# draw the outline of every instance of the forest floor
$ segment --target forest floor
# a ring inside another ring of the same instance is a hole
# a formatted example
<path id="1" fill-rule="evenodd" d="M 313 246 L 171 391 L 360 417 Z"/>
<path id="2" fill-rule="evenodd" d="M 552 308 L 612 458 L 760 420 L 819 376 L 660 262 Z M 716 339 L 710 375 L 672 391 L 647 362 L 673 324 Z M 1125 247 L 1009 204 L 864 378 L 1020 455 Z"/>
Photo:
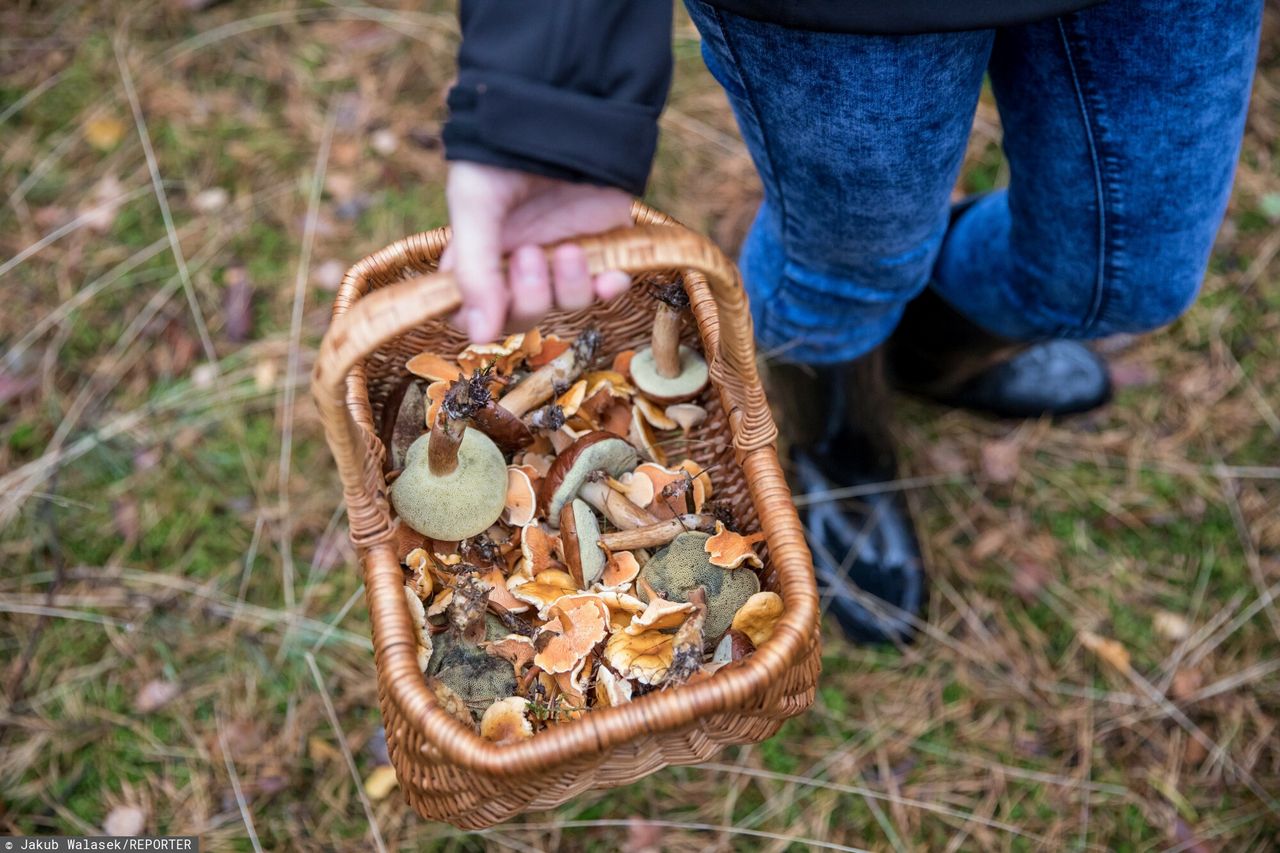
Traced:
<path id="1" fill-rule="evenodd" d="M 368 622 L 333 468 L 306 385 L 336 286 L 348 264 L 403 235 L 445 223 L 440 125 L 458 32 L 446 4 L 341 0 L 20 3 L 0 15 L 0 420 L 0 833 L 90 833 L 137 824 L 152 832 L 202 835 L 208 848 L 325 850 L 412 849 L 492 849 L 1271 850 L 1280 838 L 1280 418 L 1280 17 L 1271 10 L 1236 189 L 1200 303 L 1176 325 L 1155 335 L 1105 341 L 1119 390 L 1113 406 L 1059 422 L 1007 423 L 903 400 L 896 416 L 907 480 L 934 570 L 926 633 L 909 649 L 852 647 L 827 630 L 817 702 L 765 744 L 727 750 L 711 765 L 674 769 L 473 835 L 417 819 L 395 791 L 362 804 L 362 785 L 383 761 Z M 759 197 L 759 186 L 722 94 L 701 64 L 697 34 L 683 17 L 675 34 L 677 74 L 648 200 L 735 252 Z M 959 192 L 987 189 L 1005 180 L 996 108 L 983 98 Z"/>

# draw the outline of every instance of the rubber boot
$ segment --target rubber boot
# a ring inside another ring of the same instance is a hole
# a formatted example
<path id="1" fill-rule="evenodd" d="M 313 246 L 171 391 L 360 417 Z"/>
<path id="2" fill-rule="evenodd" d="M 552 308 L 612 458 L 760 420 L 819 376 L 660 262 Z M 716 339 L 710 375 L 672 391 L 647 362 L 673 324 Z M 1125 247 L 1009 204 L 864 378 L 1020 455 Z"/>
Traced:
<path id="1" fill-rule="evenodd" d="M 848 638 L 857 642 L 907 642 L 913 637 L 913 619 L 920 614 L 925 600 L 925 572 L 914 524 L 902 492 L 892 486 L 897 479 L 897 462 L 888 426 L 888 397 L 882 352 L 878 350 L 855 361 L 836 365 L 775 364 L 769 369 L 771 394 L 789 453 L 791 482 L 813 555 L 823 608 L 835 618 Z"/>

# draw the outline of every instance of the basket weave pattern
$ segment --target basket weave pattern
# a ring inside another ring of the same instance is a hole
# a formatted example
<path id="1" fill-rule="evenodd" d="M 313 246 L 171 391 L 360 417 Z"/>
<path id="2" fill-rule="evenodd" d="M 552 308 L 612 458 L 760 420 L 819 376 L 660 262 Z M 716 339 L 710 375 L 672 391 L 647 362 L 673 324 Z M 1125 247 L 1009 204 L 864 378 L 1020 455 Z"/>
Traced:
<path id="1" fill-rule="evenodd" d="M 819 666 L 817 603 L 810 556 L 775 451 L 776 432 L 756 370 L 750 318 L 736 269 L 712 244 L 639 203 L 633 212 L 639 227 L 578 240 L 593 272 L 622 268 L 638 279 L 630 291 L 612 302 L 573 313 L 553 312 L 539 327 L 569 338 L 591 325 L 602 331 L 606 353 L 647 345 L 655 308 L 647 284 L 679 277 L 689 293 L 697 328 L 686 328 L 685 337 L 701 339 L 717 394 L 706 394 L 707 420 L 671 449 L 713 471 L 717 499 L 727 501 L 742 531 L 764 530 L 762 587 L 782 595 L 786 612 L 774 635 L 746 660 L 702 682 L 650 693 L 622 706 L 594 711 L 513 746 L 487 743 L 437 707 L 417 667 L 413 629 L 401 589 L 405 579 L 393 547 L 394 525 L 387 500 L 386 451 L 378 436 L 385 418 L 392 418 L 409 380 L 405 360 L 425 350 L 446 354 L 462 350 L 467 340 L 444 321 L 461 303 L 452 278 L 435 270 L 450 233 L 445 229 L 414 235 L 364 259 L 349 271 L 335 301 L 332 324 L 322 344 L 312 386 L 343 483 L 352 540 L 362 561 L 371 616 L 380 707 L 385 723 L 389 753 L 407 801 L 420 815 L 471 829 L 487 827 L 526 810 L 550 808 L 587 789 L 625 784 L 664 767 L 707 760 L 725 745 L 759 742 L 812 703 Z"/>

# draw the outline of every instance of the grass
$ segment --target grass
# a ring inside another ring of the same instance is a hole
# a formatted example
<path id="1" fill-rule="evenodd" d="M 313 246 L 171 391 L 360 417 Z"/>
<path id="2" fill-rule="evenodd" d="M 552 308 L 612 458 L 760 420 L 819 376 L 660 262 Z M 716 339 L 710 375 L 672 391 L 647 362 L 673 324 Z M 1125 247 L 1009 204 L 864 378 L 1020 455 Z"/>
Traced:
<path id="1" fill-rule="evenodd" d="M 1 12 L 0 131 L 0 257 L 8 259 L 0 345 L 0 417 L 0 677 L 0 833 L 96 833 L 114 808 L 139 807 L 151 832 L 202 834 L 207 849 L 263 849 L 369 850 L 373 834 L 342 752 L 349 749 L 362 779 L 379 763 L 379 727 L 368 628 L 332 465 L 303 387 L 332 299 L 326 274 L 407 233 L 445 222 L 439 133 L 457 29 L 447 8 L 331 2 L 226 3 L 193 13 L 178 4 L 62 3 Z M 372 817 L 390 849 L 806 849 L 826 845 L 883 850 L 1267 850 L 1280 843 L 1280 619 L 1264 594 L 1280 581 L 1280 310 L 1280 161 L 1280 61 L 1271 14 L 1234 198 L 1199 304 L 1168 331 L 1104 344 L 1123 383 L 1114 406 L 1064 423 L 1001 423 L 904 400 L 897 416 L 908 475 L 931 478 L 911 493 L 935 568 L 926 635 L 908 650 L 848 647 L 829 632 L 816 705 L 764 745 L 728 750 L 712 765 L 670 770 L 474 836 L 416 819 L 394 794 L 373 803 Z M 684 21 L 676 31 L 677 75 L 650 192 L 651 202 L 736 249 L 760 192 L 723 97 L 700 63 L 694 30 Z M 219 357 L 215 372 L 203 355 L 122 84 L 117 45 L 134 79 L 196 298 Z M 321 131 L 329 114 L 336 119 L 298 340 L 290 334 L 293 291 Z M 960 190 L 982 190 L 1006 180 L 994 105 L 983 99 Z M 254 288 L 248 340 L 229 339 L 226 292 L 241 267 Z M 137 196 L 31 251 L 111 188 Z M 982 460 L 993 446 L 1017 451 L 1013 476 L 999 476 Z M 294 430 L 288 481 L 280 482 L 281 436 L 287 421 Z M 399 142 L 389 155 L 371 145 L 378 129 Z M 225 207 L 201 201 L 211 187 L 227 190 Z M 307 663 L 313 651 L 325 693 Z"/>

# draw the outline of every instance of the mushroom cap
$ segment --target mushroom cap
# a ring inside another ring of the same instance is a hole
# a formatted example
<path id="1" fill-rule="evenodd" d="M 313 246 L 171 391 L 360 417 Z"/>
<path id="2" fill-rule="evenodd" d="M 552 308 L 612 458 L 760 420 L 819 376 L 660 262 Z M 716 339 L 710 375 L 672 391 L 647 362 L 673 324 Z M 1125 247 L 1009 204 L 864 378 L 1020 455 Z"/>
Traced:
<path id="1" fill-rule="evenodd" d="M 585 501 L 576 498 L 563 506 L 560 517 L 561 538 L 565 561 L 575 581 L 580 588 L 585 589 L 598 580 L 603 573 L 606 565 L 606 556 L 598 545 L 601 531 L 595 513 Z"/>
<path id="2" fill-rule="evenodd" d="M 532 725 L 526 715 L 529 702 L 520 696 L 511 696 L 495 701 L 485 710 L 480 722 L 480 731 L 482 738 L 499 743 L 508 743 L 531 737 L 535 734 Z"/>
<path id="3" fill-rule="evenodd" d="M 725 570 L 711 564 L 704 547 L 709 534 L 691 531 L 681 534 L 646 563 L 639 577 L 659 595 L 670 601 L 687 602 L 689 592 L 700 586 L 705 589 L 707 600 L 705 635 L 708 641 L 718 640 L 730 626 L 735 613 L 754 594 L 760 590 L 759 578 L 749 570 Z M 637 583 L 639 599 L 647 601 L 648 596 L 643 583 Z"/>
<path id="4" fill-rule="evenodd" d="M 498 699 L 515 694 L 518 688 L 512 664 L 501 658 L 490 654 L 483 648 L 446 633 L 437 638 L 428 668 L 428 674 L 436 678 L 460 696 L 474 716 Z M 495 619 L 499 627 L 497 632 L 490 632 L 490 624 L 486 622 L 486 638 L 493 641 L 506 635 L 506 629 Z"/>
<path id="5" fill-rule="evenodd" d="M 468 429 L 464 434 L 457 453 L 457 467 L 449 475 L 437 476 L 430 471 L 427 452 L 430 435 L 424 435 L 411 445 L 406 455 L 405 470 L 392 485 L 390 491 L 391 503 L 405 523 L 419 532 L 434 539 L 447 540 L 465 539 L 483 532 L 499 519 L 505 507 L 508 481 L 506 461 L 494 442 L 478 430 Z"/>
<path id="6" fill-rule="evenodd" d="M 683 402 L 697 396 L 707 385 L 709 376 L 706 361 L 701 355 L 689 347 L 681 345 L 678 349 L 681 371 L 677 376 L 669 378 L 662 376 L 657 369 L 652 348 L 646 348 L 638 351 L 630 363 L 630 375 L 635 386 L 653 401 L 665 404 Z"/>
<path id="7" fill-rule="evenodd" d="M 564 505 L 575 497 L 588 476 L 594 471 L 602 470 L 615 477 L 634 469 L 639 462 L 637 451 L 626 441 L 608 432 L 594 431 L 581 436 L 561 452 L 542 481 L 540 497 L 549 524 L 558 525 L 561 511 Z M 505 493 L 505 473 L 503 481 Z"/>
<path id="8" fill-rule="evenodd" d="M 764 591 L 752 595 L 736 613 L 731 624 L 731 628 L 745 635 L 750 641 L 753 647 L 758 647 L 772 636 L 774 630 L 784 611 L 782 598 L 774 592 Z"/>

